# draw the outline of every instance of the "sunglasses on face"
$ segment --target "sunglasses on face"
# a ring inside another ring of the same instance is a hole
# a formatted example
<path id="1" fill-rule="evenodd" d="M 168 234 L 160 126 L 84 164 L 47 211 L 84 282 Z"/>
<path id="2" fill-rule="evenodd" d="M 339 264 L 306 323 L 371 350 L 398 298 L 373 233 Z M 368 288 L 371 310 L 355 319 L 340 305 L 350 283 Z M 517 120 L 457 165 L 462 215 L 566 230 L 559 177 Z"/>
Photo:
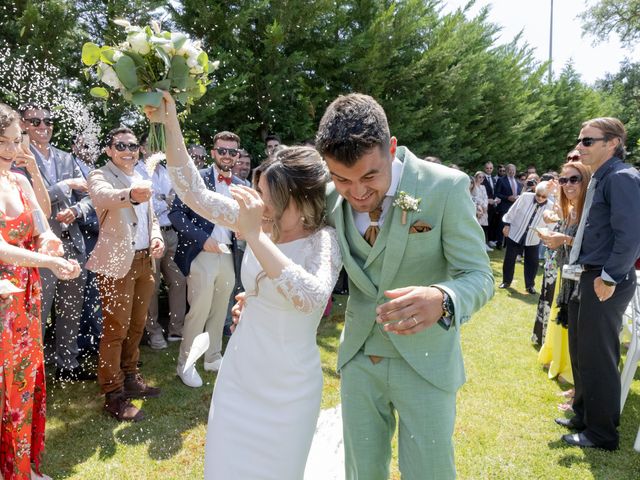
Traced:
<path id="1" fill-rule="evenodd" d="M 134 152 L 138 151 L 140 149 L 140 145 L 136 143 L 132 143 L 126 144 L 122 142 L 117 142 L 111 145 L 118 151 L 123 152 L 128 149 L 129 151 Z"/>
<path id="2" fill-rule="evenodd" d="M 600 141 L 605 141 L 608 139 L 605 137 L 597 137 L 599 138 L 591 137 L 585 137 L 577 139 L 577 145 L 581 144 L 585 146 L 585 147 L 589 147 L 593 145 L 595 142 Z"/>
<path id="3" fill-rule="evenodd" d="M 55 123 L 54 122 L 51 118 L 48 117 L 40 119 L 41 118 L 31 118 L 23 119 L 24 121 L 29 123 L 34 127 L 38 127 L 43 123 L 47 126 L 51 126 Z"/>
<path id="4" fill-rule="evenodd" d="M 578 175 L 572 175 L 574 176 L 566 177 L 559 177 L 558 180 L 559 184 L 563 186 L 570 184 L 574 185 L 582 182 L 582 176 Z"/>
<path id="5" fill-rule="evenodd" d="M 567 159 L 568 162 L 573 162 L 581 160 L 579 155 L 574 155 L 572 156 L 568 156 Z"/>
<path id="6" fill-rule="evenodd" d="M 227 154 L 232 157 L 235 157 L 239 155 L 239 150 L 234 148 L 229 148 L 219 147 L 214 150 L 221 156 L 226 156 Z"/>
<path id="7" fill-rule="evenodd" d="M 538 198 L 545 200 L 547 199 L 547 196 L 546 195 L 542 195 L 537 193 L 536 192 L 535 197 Z"/>
<path id="8" fill-rule="evenodd" d="M 197 161 L 205 161 L 207 157 L 204 155 L 191 154 L 191 158 Z"/>

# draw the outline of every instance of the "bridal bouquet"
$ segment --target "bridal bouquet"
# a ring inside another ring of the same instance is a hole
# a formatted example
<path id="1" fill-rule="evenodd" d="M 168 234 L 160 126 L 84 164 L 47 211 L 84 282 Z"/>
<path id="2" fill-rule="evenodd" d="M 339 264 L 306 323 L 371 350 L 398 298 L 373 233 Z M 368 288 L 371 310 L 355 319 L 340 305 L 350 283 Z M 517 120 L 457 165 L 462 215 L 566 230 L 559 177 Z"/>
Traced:
<path id="1" fill-rule="evenodd" d="M 82 62 L 95 70 L 99 80 L 115 91 L 121 94 L 123 98 L 134 105 L 142 107 L 146 105 L 159 106 L 162 98 L 162 91 L 169 91 L 176 101 L 189 108 L 198 99 L 203 96 L 210 81 L 208 75 L 219 66 L 219 62 L 211 62 L 198 41 L 191 41 L 184 33 L 163 31 L 157 22 L 153 21 L 150 26 L 141 27 L 132 25 L 127 20 L 116 20 L 113 22 L 124 28 L 127 36 L 125 41 L 116 45 L 99 46 L 90 42 L 84 44 L 82 50 Z M 151 124 L 148 140 L 150 152 L 165 151 L 164 127 L 160 124 Z M 92 96 L 106 101 L 109 97 L 109 91 L 103 87 L 93 87 L 90 92 Z"/>

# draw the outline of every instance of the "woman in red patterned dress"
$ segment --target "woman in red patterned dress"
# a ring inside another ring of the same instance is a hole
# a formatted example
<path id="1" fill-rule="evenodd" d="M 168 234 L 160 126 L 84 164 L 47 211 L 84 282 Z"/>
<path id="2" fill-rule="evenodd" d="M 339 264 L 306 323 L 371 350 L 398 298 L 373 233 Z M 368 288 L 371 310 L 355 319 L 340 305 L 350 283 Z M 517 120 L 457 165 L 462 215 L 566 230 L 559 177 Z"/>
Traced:
<path id="1" fill-rule="evenodd" d="M 0 293 L 7 287 L 14 292 L 0 303 L 0 478 L 7 480 L 25 480 L 44 477 L 40 474 L 40 461 L 44 446 L 45 418 L 45 381 L 40 314 L 40 281 L 37 267 L 49 268 L 60 278 L 72 278 L 80 274 L 79 266 L 56 256 L 61 254 L 62 243 L 50 230 L 30 184 L 24 175 L 11 171 L 12 163 L 31 154 L 22 145 L 21 131 L 16 114 L 4 104 L 0 104 Z"/>

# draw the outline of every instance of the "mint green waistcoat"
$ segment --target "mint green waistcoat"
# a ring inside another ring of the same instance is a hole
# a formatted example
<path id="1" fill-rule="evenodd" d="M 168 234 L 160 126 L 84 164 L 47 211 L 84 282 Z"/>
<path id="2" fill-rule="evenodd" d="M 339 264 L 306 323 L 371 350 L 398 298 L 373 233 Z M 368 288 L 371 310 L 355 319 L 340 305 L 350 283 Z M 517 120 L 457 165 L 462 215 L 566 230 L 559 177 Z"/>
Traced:
<path id="1" fill-rule="evenodd" d="M 384 257 L 383 252 L 391 224 L 391 218 L 394 209 L 390 208 L 373 247 L 369 245 L 359 233 L 355 224 L 352 210 L 346 201 L 343 205 L 345 222 L 349 225 L 346 231 L 347 240 L 351 248 L 352 257 L 376 287 L 380 284 Z M 382 326 L 375 321 L 374 314 L 370 332 L 364 344 L 364 354 L 391 358 L 400 358 L 399 353 L 389 338 L 388 333 L 383 330 Z M 350 291 L 357 295 L 358 289 L 350 285 Z M 348 301 L 352 301 L 353 295 Z"/>

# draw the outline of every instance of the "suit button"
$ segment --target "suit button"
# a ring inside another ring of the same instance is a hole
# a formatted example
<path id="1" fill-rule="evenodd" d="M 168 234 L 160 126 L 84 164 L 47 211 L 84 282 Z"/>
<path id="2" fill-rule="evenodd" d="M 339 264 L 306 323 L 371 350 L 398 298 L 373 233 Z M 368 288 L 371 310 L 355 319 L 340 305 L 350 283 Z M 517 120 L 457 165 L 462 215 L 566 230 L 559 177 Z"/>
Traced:
<path id="1" fill-rule="evenodd" d="M 132 245 L 135 245 L 135 241 L 134 242 L 133 240 Z"/>
<path id="2" fill-rule="evenodd" d="M 133 223 L 132 226 L 135 227 L 137 226 L 137 223 Z"/>

